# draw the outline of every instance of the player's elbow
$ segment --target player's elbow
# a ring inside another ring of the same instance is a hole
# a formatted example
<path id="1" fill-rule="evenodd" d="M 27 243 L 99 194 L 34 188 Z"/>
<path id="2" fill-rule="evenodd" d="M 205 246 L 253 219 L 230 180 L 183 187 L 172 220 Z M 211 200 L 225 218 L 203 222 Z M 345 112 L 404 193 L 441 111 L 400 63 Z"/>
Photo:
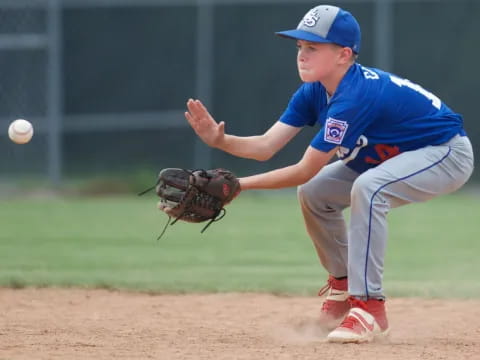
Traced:
<path id="1" fill-rule="evenodd" d="M 274 143 L 273 145 L 265 135 L 262 136 L 262 141 L 261 145 L 258 149 L 256 156 L 256 160 L 261 161 L 266 161 L 270 160 L 277 152 L 279 150 L 275 148 Z"/>
<path id="2" fill-rule="evenodd" d="M 263 151 L 257 153 L 255 157 L 255 160 L 263 162 L 270 160 L 274 155 L 276 153 L 268 149 L 264 149 Z"/>

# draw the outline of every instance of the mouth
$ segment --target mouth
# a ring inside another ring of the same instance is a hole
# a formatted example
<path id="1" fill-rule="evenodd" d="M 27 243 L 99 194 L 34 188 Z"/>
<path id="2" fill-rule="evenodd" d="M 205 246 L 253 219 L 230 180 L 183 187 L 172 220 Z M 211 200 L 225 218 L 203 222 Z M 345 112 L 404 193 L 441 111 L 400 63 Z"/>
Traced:
<path id="1" fill-rule="evenodd" d="M 305 68 L 299 68 L 299 71 L 302 72 L 310 72 L 310 70 Z"/>

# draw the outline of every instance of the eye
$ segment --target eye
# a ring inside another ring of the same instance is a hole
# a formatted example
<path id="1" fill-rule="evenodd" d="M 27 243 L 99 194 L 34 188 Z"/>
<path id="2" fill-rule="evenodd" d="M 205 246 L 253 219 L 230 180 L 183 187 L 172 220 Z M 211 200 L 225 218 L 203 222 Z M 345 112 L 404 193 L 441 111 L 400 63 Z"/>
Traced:
<path id="1" fill-rule="evenodd" d="M 313 52 L 317 51 L 317 47 L 313 46 L 315 45 L 309 44 L 308 43 L 306 44 L 296 43 L 296 47 L 298 51 L 302 50 L 308 52 Z"/>

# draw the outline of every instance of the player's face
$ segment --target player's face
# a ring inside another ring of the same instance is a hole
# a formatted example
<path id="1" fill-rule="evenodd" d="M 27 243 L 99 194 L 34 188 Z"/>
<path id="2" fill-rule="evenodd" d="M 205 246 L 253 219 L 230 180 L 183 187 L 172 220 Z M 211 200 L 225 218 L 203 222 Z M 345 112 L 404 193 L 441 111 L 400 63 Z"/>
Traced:
<path id="1" fill-rule="evenodd" d="M 315 43 L 302 40 L 297 40 L 297 47 L 298 51 L 297 56 L 297 66 L 301 80 L 305 82 L 312 82 L 325 80 L 332 76 L 338 68 L 339 56 L 342 48 L 328 43 Z"/>

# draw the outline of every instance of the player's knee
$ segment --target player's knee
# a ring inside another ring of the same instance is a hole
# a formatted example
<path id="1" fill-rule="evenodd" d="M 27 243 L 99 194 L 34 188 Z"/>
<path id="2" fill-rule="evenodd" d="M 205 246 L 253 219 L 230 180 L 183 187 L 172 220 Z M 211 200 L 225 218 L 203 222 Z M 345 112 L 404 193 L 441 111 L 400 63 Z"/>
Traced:
<path id="1" fill-rule="evenodd" d="M 379 186 L 375 180 L 368 171 L 358 177 L 354 182 L 351 191 L 351 198 L 353 202 L 356 199 L 371 198 L 375 192 L 379 190 Z"/>
<path id="2" fill-rule="evenodd" d="M 390 207 L 390 202 L 388 192 L 388 187 L 384 186 L 389 183 L 383 178 L 378 176 L 378 173 L 374 171 L 368 171 L 358 177 L 353 184 L 351 192 L 351 205 L 358 208 L 374 206 L 377 209 L 381 209 L 387 213 Z"/>
<path id="3" fill-rule="evenodd" d="M 303 184 L 297 187 L 297 196 L 300 202 L 304 202 L 305 200 L 309 198 L 309 188 L 305 185 L 307 184 Z"/>
<path id="4" fill-rule="evenodd" d="M 318 177 L 315 181 L 310 181 L 297 187 L 297 195 L 300 202 L 308 203 L 309 199 L 315 199 L 315 202 L 318 202 L 322 200 L 327 200 L 329 196 L 332 196 L 328 190 L 329 186 L 323 186 L 321 181 L 318 181 Z"/>

